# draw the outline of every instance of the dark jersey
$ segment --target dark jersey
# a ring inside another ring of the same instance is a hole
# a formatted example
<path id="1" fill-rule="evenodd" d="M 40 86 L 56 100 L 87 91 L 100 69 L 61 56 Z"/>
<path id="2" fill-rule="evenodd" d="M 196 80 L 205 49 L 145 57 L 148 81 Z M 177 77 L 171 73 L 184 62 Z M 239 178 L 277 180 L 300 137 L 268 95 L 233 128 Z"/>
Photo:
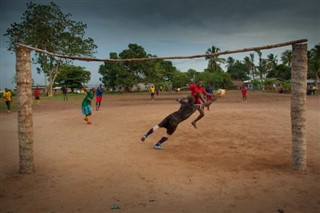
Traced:
<path id="1" fill-rule="evenodd" d="M 191 116 L 194 112 L 200 108 L 200 105 L 196 104 L 192 104 L 188 103 L 186 99 L 179 99 L 179 101 L 178 101 L 181 105 L 179 109 L 175 112 L 171 114 L 179 123 L 185 120 Z"/>
<path id="2" fill-rule="evenodd" d="M 162 127 L 167 129 L 167 133 L 170 135 L 173 134 L 177 127 L 179 123 L 180 123 L 190 117 L 196 110 L 200 109 L 201 105 L 196 104 L 192 104 L 188 103 L 187 99 L 179 99 L 178 101 L 181 105 L 177 112 L 172 113 L 169 115 L 158 124 L 159 127 Z"/>

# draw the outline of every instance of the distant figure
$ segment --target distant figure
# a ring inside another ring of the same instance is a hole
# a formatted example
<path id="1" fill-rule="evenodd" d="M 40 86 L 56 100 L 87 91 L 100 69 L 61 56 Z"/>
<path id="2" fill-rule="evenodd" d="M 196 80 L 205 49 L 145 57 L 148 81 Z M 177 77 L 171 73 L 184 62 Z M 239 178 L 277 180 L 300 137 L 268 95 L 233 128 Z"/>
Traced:
<path id="1" fill-rule="evenodd" d="M 34 93 L 36 103 L 39 104 L 40 102 L 40 98 L 39 91 L 38 87 L 36 87 Z"/>
<path id="2" fill-rule="evenodd" d="M 96 110 L 99 110 L 101 106 L 102 98 L 105 91 L 105 88 L 102 87 L 102 84 L 101 84 L 97 87 L 96 92 Z"/>
<path id="3" fill-rule="evenodd" d="M 67 90 L 68 89 L 64 86 L 62 89 L 63 94 L 64 98 L 64 101 L 68 101 Z"/>
<path id="4" fill-rule="evenodd" d="M 92 88 L 92 89 L 88 91 L 85 87 L 84 85 L 83 88 L 84 90 L 87 94 L 83 100 L 82 103 L 82 114 L 86 116 L 85 117 L 84 120 L 86 121 L 88 125 L 92 124 L 90 120 L 90 117 L 92 113 L 91 101 L 93 100 L 95 92 L 95 88 Z"/>
<path id="5" fill-rule="evenodd" d="M 166 132 L 167 134 L 162 137 L 154 146 L 154 148 L 159 150 L 163 149 L 161 145 L 166 141 L 168 140 L 169 136 L 173 134 L 179 124 L 190 117 L 194 112 L 198 110 L 200 114 L 199 115 L 191 124 L 196 128 L 196 122 L 201 119 L 204 115 L 203 109 L 201 104 L 195 104 L 195 98 L 190 95 L 185 98 L 177 99 L 177 100 L 181 105 L 178 111 L 174 112 L 170 114 L 166 117 L 158 124 L 152 128 L 145 134 L 143 136 L 140 141 L 145 141 L 147 137 L 157 130 L 159 128 L 166 128 Z"/>
<path id="6" fill-rule="evenodd" d="M 5 101 L 7 108 L 8 113 L 11 112 L 11 107 L 12 95 L 10 91 L 6 88 L 5 87 L 5 92 L 3 93 L 3 97 L 5 100 Z"/>
<path id="7" fill-rule="evenodd" d="M 246 84 L 242 84 L 244 85 L 241 87 L 241 89 L 243 101 L 247 102 L 247 89 L 248 91 Z"/>
<path id="8" fill-rule="evenodd" d="M 151 96 L 151 100 L 153 100 L 154 102 L 155 88 L 154 86 L 151 86 L 150 91 Z"/>
<path id="9" fill-rule="evenodd" d="M 316 93 L 317 88 L 316 85 L 313 85 L 312 88 L 312 95 L 315 95 Z"/>
<path id="10" fill-rule="evenodd" d="M 160 86 L 160 92 L 164 91 L 163 90 L 163 86 L 161 84 Z"/>
<path id="11" fill-rule="evenodd" d="M 213 90 L 212 86 L 208 83 L 205 89 L 206 93 L 206 102 L 211 102 L 213 97 Z M 208 105 L 207 108 L 208 112 L 210 109 L 210 105 Z"/>

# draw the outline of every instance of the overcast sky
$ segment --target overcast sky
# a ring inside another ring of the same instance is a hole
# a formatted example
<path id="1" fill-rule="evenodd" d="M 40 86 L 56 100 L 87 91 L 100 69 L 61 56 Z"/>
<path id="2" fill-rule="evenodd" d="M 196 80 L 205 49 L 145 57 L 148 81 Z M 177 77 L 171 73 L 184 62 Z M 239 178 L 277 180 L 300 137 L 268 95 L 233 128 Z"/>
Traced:
<path id="1" fill-rule="evenodd" d="M 108 58 L 110 52 L 120 52 L 128 48 L 128 43 L 135 43 L 144 47 L 147 53 L 159 56 L 185 56 L 203 54 L 212 46 L 218 47 L 222 51 L 274 44 L 303 38 L 308 39 L 308 50 L 320 42 L 320 0 L 201 0 L 193 1 L 165 0 L 154 1 L 146 0 L 129 0 L 125 1 L 119 0 L 98 0 L 59 0 L 54 1 L 64 13 L 72 13 L 71 19 L 88 24 L 85 36 L 93 38 L 98 47 L 95 58 Z M 11 83 L 15 72 L 15 55 L 7 51 L 7 38 L 2 35 L 13 22 L 20 23 L 28 1 L 22 0 L 1 0 L 1 58 L 0 89 L 16 87 Z M 190 60 L 173 60 L 174 65 L 181 71 L 186 71 L 191 68 L 202 72 L 206 67 L 208 62 L 203 59 L 194 59 Z M 95 62 L 83 62 L 75 61 L 75 65 L 84 67 L 92 73 L 91 84 L 99 84 L 98 70 L 101 63 Z M 279 60 L 283 51 L 292 48 L 288 47 L 262 51 L 262 57 L 266 58 L 269 53 L 277 54 Z M 44 84 L 44 77 L 33 71 L 33 78 L 36 84 Z M 241 54 L 235 54 L 222 56 L 226 58 L 230 56 L 236 59 L 241 60 L 251 52 Z M 47 4 L 51 1 L 32 1 L 39 4 Z"/>

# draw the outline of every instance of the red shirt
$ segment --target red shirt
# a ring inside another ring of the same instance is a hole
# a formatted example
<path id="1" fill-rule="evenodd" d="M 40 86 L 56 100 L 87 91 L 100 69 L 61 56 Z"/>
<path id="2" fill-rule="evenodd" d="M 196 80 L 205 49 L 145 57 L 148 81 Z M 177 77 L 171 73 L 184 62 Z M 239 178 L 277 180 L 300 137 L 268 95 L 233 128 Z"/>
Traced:
<path id="1" fill-rule="evenodd" d="M 39 95 L 39 90 L 37 89 L 35 89 L 34 93 L 35 97 L 38 97 Z"/>
<path id="2" fill-rule="evenodd" d="M 242 93 L 245 97 L 247 94 L 247 88 L 248 87 L 244 86 L 242 88 Z"/>
<path id="3" fill-rule="evenodd" d="M 189 84 L 189 88 L 191 91 L 191 95 L 195 97 L 196 97 L 196 96 L 198 92 L 206 94 L 205 93 L 205 89 L 201 87 L 199 87 L 195 84 L 191 84 L 190 86 Z"/>
<path id="4" fill-rule="evenodd" d="M 195 104 L 201 104 L 201 100 L 199 96 L 197 94 L 198 92 L 206 94 L 205 89 L 201 87 L 197 87 L 199 86 L 195 84 L 191 84 L 190 86 L 189 84 L 189 89 L 191 90 L 191 94 L 195 99 Z"/>

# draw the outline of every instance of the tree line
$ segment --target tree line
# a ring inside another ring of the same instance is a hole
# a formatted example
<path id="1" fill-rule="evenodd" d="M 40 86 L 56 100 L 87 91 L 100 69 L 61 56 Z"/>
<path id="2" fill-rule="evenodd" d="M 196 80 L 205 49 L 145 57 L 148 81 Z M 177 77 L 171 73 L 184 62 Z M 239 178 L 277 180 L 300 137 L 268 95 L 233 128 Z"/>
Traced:
<path id="1" fill-rule="evenodd" d="M 133 86 L 142 83 L 146 84 L 151 83 L 166 85 L 174 88 L 181 87 L 198 79 L 202 79 L 206 85 L 208 83 L 216 87 L 227 87 L 232 85 L 232 80 L 267 79 L 275 78 L 283 80 L 290 80 L 291 76 L 291 62 L 292 52 L 288 50 L 281 54 L 280 60 L 277 55 L 270 54 L 263 58 L 262 51 L 256 51 L 248 55 L 242 60 L 236 60 L 230 56 L 226 59 L 217 56 L 213 57 L 206 57 L 208 64 L 207 68 L 203 70 L 195 70 L 191 68 L 185 72 L 180 71 L 173 65 L 171 61 L 160 60 L 132 62 L 104 62 L 99 68 L 98 72 L 101 76 L 100 81 L 110 89 L 122 88 L 126 91 L 130 91 Z M 48 5 L 37 4 L 31 2 L 26 4 L 28 9 L 23 13 L 20 24 L 15 22 L 6 30 L 4 36 L 8 36 L 9 42 L 8 50 L 14 52 L 17 43 L 21 43 L 51 52 L 66 55 L 84 57 L 93 57 L 96 52 L 97 46 L 92 38 L 85 36 L 86 24 L 72 20 L 70 13 L 64 14 L 60 9 L 58 5 L 52 2 Z M 72 60 L 57 58 L 37 51 L 31 61 L 41 67 L 36 70 L 44 74 L 49 83 L 48 95 L 52 96 L 54 86 L 67 86 L 70 88 L 80 88 L 82 84 L 86 83 L 90 81 L 93 70 L 88 71 L 85 67 L 74 66 Z M 146 52 L 144 48 L 137 44 L 129 44 L 128 48 L 118 53 L 112 52 L 108 55 L 110 59 L 147 58 L 157 57 L 157 56 Z M 312 48 L 308 53 L 308 77 L 319 81 L 320 75 L 320 43 Z M 213 46 L 207 49 L 206 54 L 212 54 L 220 51 L 219 47 Z M 225 69 L 221 68 L 224 64 Z"/>

